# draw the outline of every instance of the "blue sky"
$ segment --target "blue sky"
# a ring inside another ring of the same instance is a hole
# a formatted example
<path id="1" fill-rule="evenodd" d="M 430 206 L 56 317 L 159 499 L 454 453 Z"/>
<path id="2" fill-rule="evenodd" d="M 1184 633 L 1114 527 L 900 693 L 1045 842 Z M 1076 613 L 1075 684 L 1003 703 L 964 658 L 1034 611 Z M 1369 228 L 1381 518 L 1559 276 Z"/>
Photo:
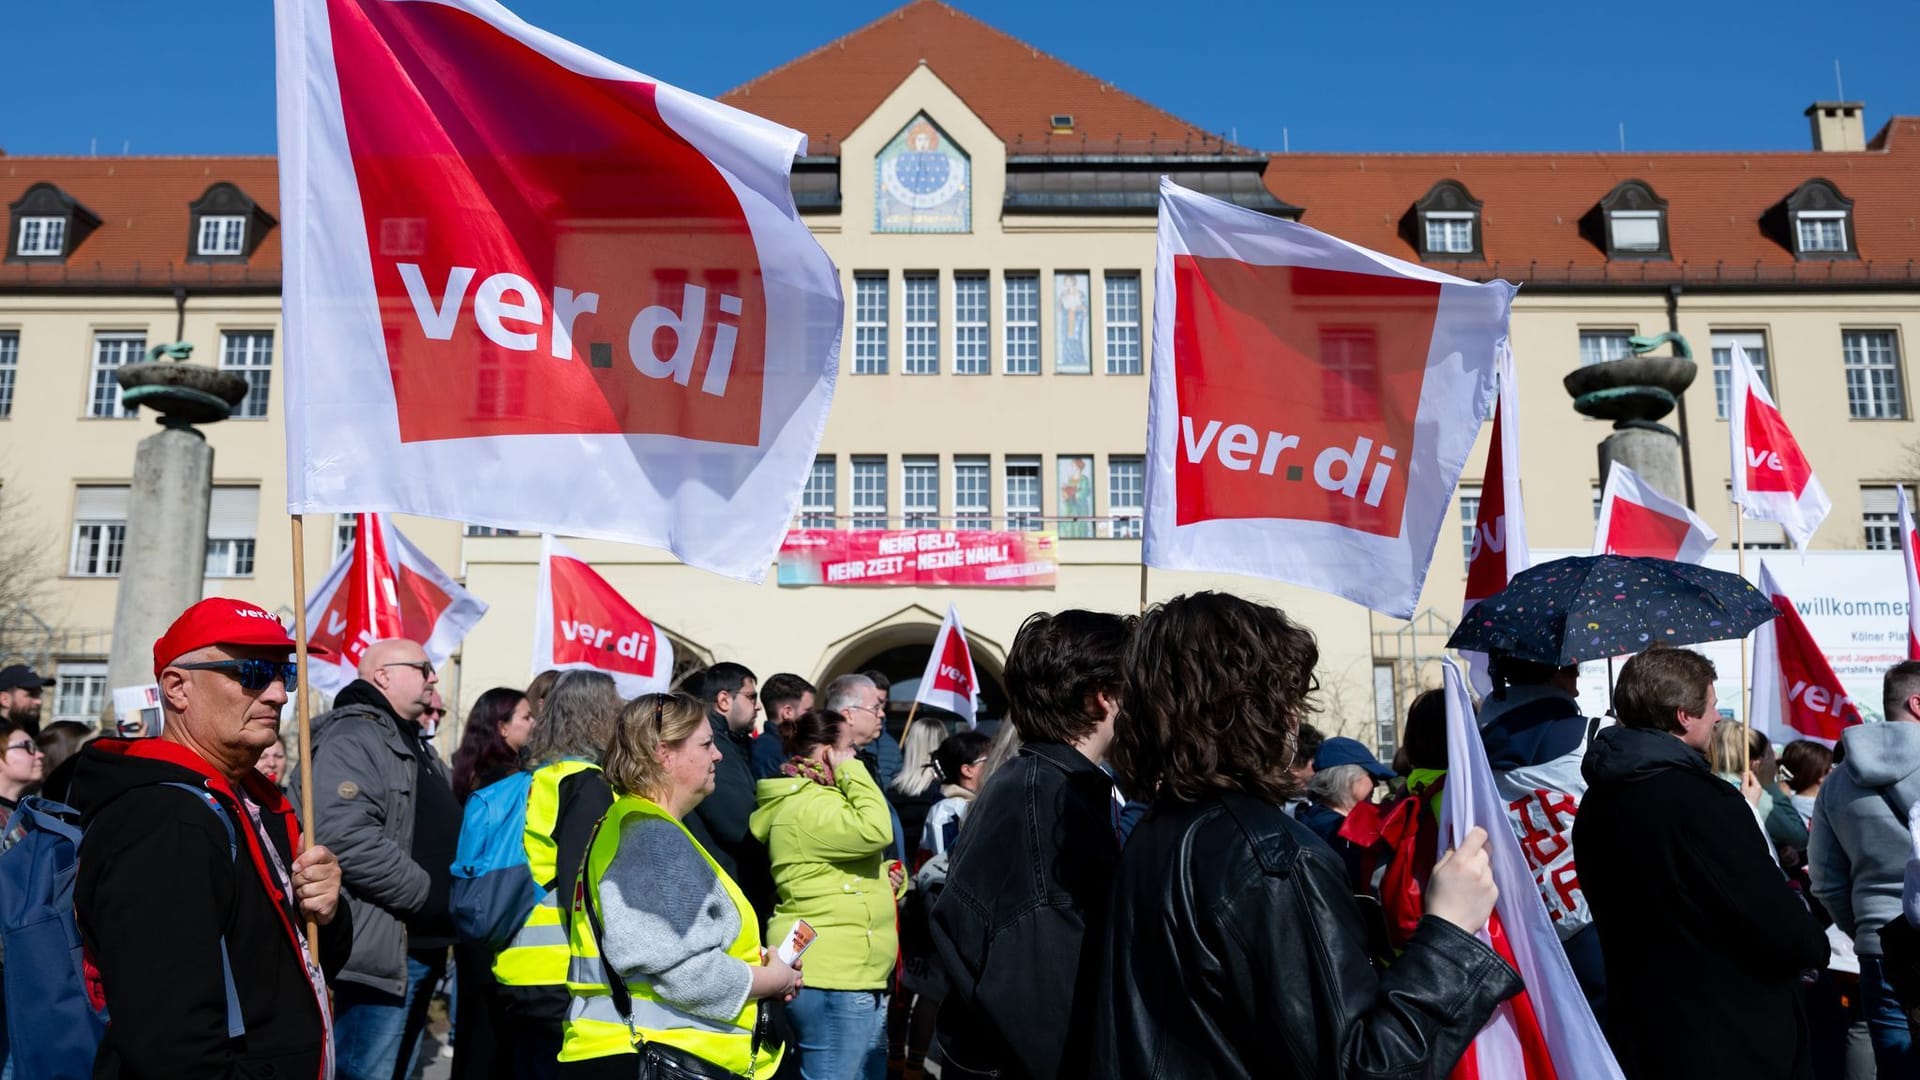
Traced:
<path id="1" fill-rule="evenodd" d="M 1846 96 L 1866 102 L 1869 134 L 1894 113 L 1920 114 L 1920 2 L 1883 0 L 1811 8 L 1784 0 L 1683 0 L 1644 7 L 1508 0 L 1462 4 L 1257 2 L 1152 5 L 1132 0 L 957 0 L 957 7 L 1205 128 L 1272 150 L 1613 150 L 1623 122 L 1630 150 L 1808 148 L 1804 106 L 1835 94 L 1834 60 L 1841 61 Z M 9 5 L 5 90 L 0 91 L 0 145 L 9 153 L 269 153 L 274 147 L 271 3 L 264 0 L 60 0 Z M 893 0 L 646 2 L 630 0 L 507 0 L 525 18 L 649 74 L 700 93 L 716 94 L 891 11 Z M 1622 41 L 1642 47 L 1633 57 L 1605 52 Z M 1647 18 L 1613 23 L 1615 13 L 1636 11 Z"/>

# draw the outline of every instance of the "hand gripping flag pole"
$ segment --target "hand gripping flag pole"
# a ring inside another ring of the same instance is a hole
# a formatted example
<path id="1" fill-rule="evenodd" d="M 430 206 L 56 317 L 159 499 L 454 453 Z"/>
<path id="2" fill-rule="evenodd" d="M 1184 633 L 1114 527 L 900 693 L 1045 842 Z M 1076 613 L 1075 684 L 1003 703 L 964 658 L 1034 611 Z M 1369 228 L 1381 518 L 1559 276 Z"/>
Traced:
<path id="1" fill-rule="evenodd" d="M 291 533 L 293 568 L 296 676 L 299 688 L 294 696 L 296 701 L 297 739 L 300 771 L 301 836 L 302 852 L 312 845 L 312 836 L 316 821 L 314 813 L 312 751 L 308 673 L 305 568 L 303 515 L 294 513 L 291 517 Z M 308 948 L 314 963 L 320 964 L 319 928 L 316 920 L 309 918 L 304 922 Z"/>

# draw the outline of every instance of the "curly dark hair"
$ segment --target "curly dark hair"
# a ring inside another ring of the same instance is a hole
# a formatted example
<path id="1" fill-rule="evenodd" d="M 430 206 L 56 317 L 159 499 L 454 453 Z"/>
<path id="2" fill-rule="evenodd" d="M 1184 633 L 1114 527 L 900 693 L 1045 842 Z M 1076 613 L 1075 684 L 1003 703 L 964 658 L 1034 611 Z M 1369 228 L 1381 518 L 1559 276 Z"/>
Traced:
<path id="1" fill-rule="evenodd" d="M 1299 785 L 1292 772 L 1296 728 L 1316 706 L 1318 648 L 1313 634 L 1276 608 L 1215 591 L 1180 596 L 1151 608 L 1141 619 L 1126 653 L 1123 714 L 1111 752 L 1123 790 L 1136 799 L 1192 802 L 1214 791 L 1240 792 L 1279 805 L 1298 795 Z"/>
<path id="2" fill-rule="evenodd" d="M 520 766 L 520 753 L 509 745 L 501 732 L 501 726 L 511 719 L 520 702 L 527 697 L 522 692 L 506 687 L 495 687 L 484 692 L 469 710 L 461 742 L 454 754 L 451 765 L 451 785 L 456 799 L 463 803 L 478 785 L 479 778 L 498 772 L 511 772 Z"/>
<path id="3" fill-rule="evenodd" d="M 1010 648 L 1003 672 L 1010 719 L 1025 742 L 1073 743 L 1093 733 L 1105 715 L 1094 696 L 1101 691 L 1117 698 L 1122 684 L 1122 663 L 1136 618 L 1070 608 L 1056 613 L 1036 613 L 1023 622 Z"/>

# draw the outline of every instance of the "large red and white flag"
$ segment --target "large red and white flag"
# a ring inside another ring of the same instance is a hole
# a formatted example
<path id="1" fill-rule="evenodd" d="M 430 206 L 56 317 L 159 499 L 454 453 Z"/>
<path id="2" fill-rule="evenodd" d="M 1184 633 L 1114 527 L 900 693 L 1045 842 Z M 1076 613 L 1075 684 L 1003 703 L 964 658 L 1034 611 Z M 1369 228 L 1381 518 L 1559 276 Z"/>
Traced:
<path id="1" fill-rule="evenodd" d="M 306 601 L 309 632 L 309 681 L 324 693 L 336 693 L 357 677 L 356 668 L 368 644 L 388 638 L 406 638 L 420 642 L 433 664 L 444 664 L 489 608 L 422 553 L 384 514 L 359 514 L 354 539 Z"/>
<path id="2" fill-rule="evenodd" d="M 1503 281 L 1478 284 L 1368 250 L 1300 225 L 1203 196 L 1162 179 L 1160 204 L 1143 559 L 1155 567 L 1250 574 L 1328 591 L 1395 617 L 1412 617 L 1459 477 L 1495 394 L 1496 359 L 1506 342 L 1513 286 Z"/>
<path id="3" fill-rule="evenodd" d="M 1802 550 L 1832 507 L 1828 497 L 1743 348 L 1735 342 L 1731 349 L 1731 395 L 1729 403 L 1729 425 L 1731 444 L 1731 498 L 1750 519 L 1776 521 Z"/>
<path id="4" fill-rule="evenodd" d="M 1487 759 L 1464 675 L 1450 660 L 1443 663 L 1447 709 L 1448 769 L 1439 844 L 1442 851 L 1456 846 L 1475 825 L 1487 830 L 1487 847 L 1499 896 L 1494 912 L 1479 936 L 1520 973 L 1525 989 L 1499 1006 L 1452 1074 L 1455 1080 L 1621 1080 L 1621 1071 L 1571 969 L 1527 861 L 1512 830 Z"/>
<path id="5" fill-rule="evenodd" d="M 1639 478 L 1630 468 L 1616 461 L 1609 468 L 1599 514 L 1592 553 L 1652 557 L 1700 564 L 1717 540 L 1717 535 L 1702 519 L 1683 504 L 1668 497 Z"/>
<path id="6" fill-rule="evenodd" d="M 1908 659 L 1920 659 L 1920 569 L 1916 565 L 1916 552 L 1920 550 L 1920 534 L 1916 530 L 1904 485 L 1896 485 L 1899 504 L 1902 558 L 1906 580 L 1908 627 Z"/>
<path id="7" fill-rule="evenodd" d="M 670 549 L 686 563 L 745 580 L 761 581 L 793 516 L 828 413 L 837 368 L 842 306 L 838 272 L 797 215 L 789 188 L 789 168 L 806 143 L 802 134 L 659 82 L 525 23 L 492 0 L 276 0 L 290 512 L 389 510 L 495 526 L 608 538 Z"/>
<path id="8" fill-rule="evenodd" d="M 671 686 L 675 652 L 669 638 L 584 561 L 549 536 L 544 536 L 537 588 L 532 670 L 535 674 L 549 669 L 601 671 L 613 677 L 623 697 L 667 692 Z"/>
<path id="9" fill-rule="evenodd" d="M 1779 617 L 1761 625 L 1754 635 L 1754 676 L 1751 693 L 1751 725 L 1779 743 L 1808 738 L 1832 747 L 1846 728 L 1864 721 L 1833 670 L 1830 662 L 1763 559 L 1760 566 L 1757 586 L 1779 611 Z"/>
<path id="10" fill-rule="evenodd" d="M 1480 601 L 1502 590 L 1515 574 L 1529 567 L 1529 552 L 1520 484 L 1517 389 L 1514 362 L 1510 350 L 1503 347 L 1499 359 L 1499 388 L 1487 461 L 1469 553 L 1463 615 Z M 1463 652 L 1473 687 L 1482 697 L 1493 690 L 1485 653 Z"/>
<path id="11" fill-rule="evenodd" d="M 955 606 L 950 604 L 917 689 L 915 699 L 920 704 L 944 709 L 960 716 L 972 727 L 977 726 L 976 714 L 978 683 L 966 636 Z"/>

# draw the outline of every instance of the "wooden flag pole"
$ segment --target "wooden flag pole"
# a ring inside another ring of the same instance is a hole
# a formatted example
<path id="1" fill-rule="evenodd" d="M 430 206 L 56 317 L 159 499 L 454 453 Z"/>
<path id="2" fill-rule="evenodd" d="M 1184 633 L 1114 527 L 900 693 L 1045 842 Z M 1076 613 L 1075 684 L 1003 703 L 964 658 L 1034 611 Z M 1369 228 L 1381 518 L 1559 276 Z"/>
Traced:
<path id="1" fill-rule="evenodd" d="M 1744 635 L 1740 640 L 1740 672 L 1742 757 L 1745 763 L 1740 781 L 1743 787 L 1745 774 L 1751 771 L 1752 762 L 1751 745 L 1751 707 L 1752 697 L 1749 679 L 1748 638 Z M 1735 503 L 1736 519 L 1735 539 L 1737 555 L 1737 572 L 1744 582 L 1746 573 L 1744 538 L 1744 514 L 1741 508 Z"/>
<path id="2" fill-rule="evenodd" d="M 1139 609 L 1142 616 L 1146 613 L 1148 606 L 1148 576 L 1149 568 L 1142 558 L 1140 570 Z"/>
<path id="3" fill-rule="evenodd" d="M 308 672 L 305 570 L 303 516 L 295 513 L 291 518 L 291 529 L 294 587 L 295 654 L 296 672 L 299 690 L 295 696 L 300 774 L 300 790 L 303 851 L 312 844 L 312 832 L 315 825 L 313 791 L 312 745 L 309 702 L 310 686 Z M 305 924 L 307 943 L 314 964 L 320 964 L 319 929 L 317 922 L 309 917 Z"/>
<path id="4" fill-rule="evenodd" d="M 917 711 L 917 707 L 919 703 L 917 697 L 910 705 L 909 713 L 903 725 L 902 733 L 903 737 L 910 730 Z"/>

